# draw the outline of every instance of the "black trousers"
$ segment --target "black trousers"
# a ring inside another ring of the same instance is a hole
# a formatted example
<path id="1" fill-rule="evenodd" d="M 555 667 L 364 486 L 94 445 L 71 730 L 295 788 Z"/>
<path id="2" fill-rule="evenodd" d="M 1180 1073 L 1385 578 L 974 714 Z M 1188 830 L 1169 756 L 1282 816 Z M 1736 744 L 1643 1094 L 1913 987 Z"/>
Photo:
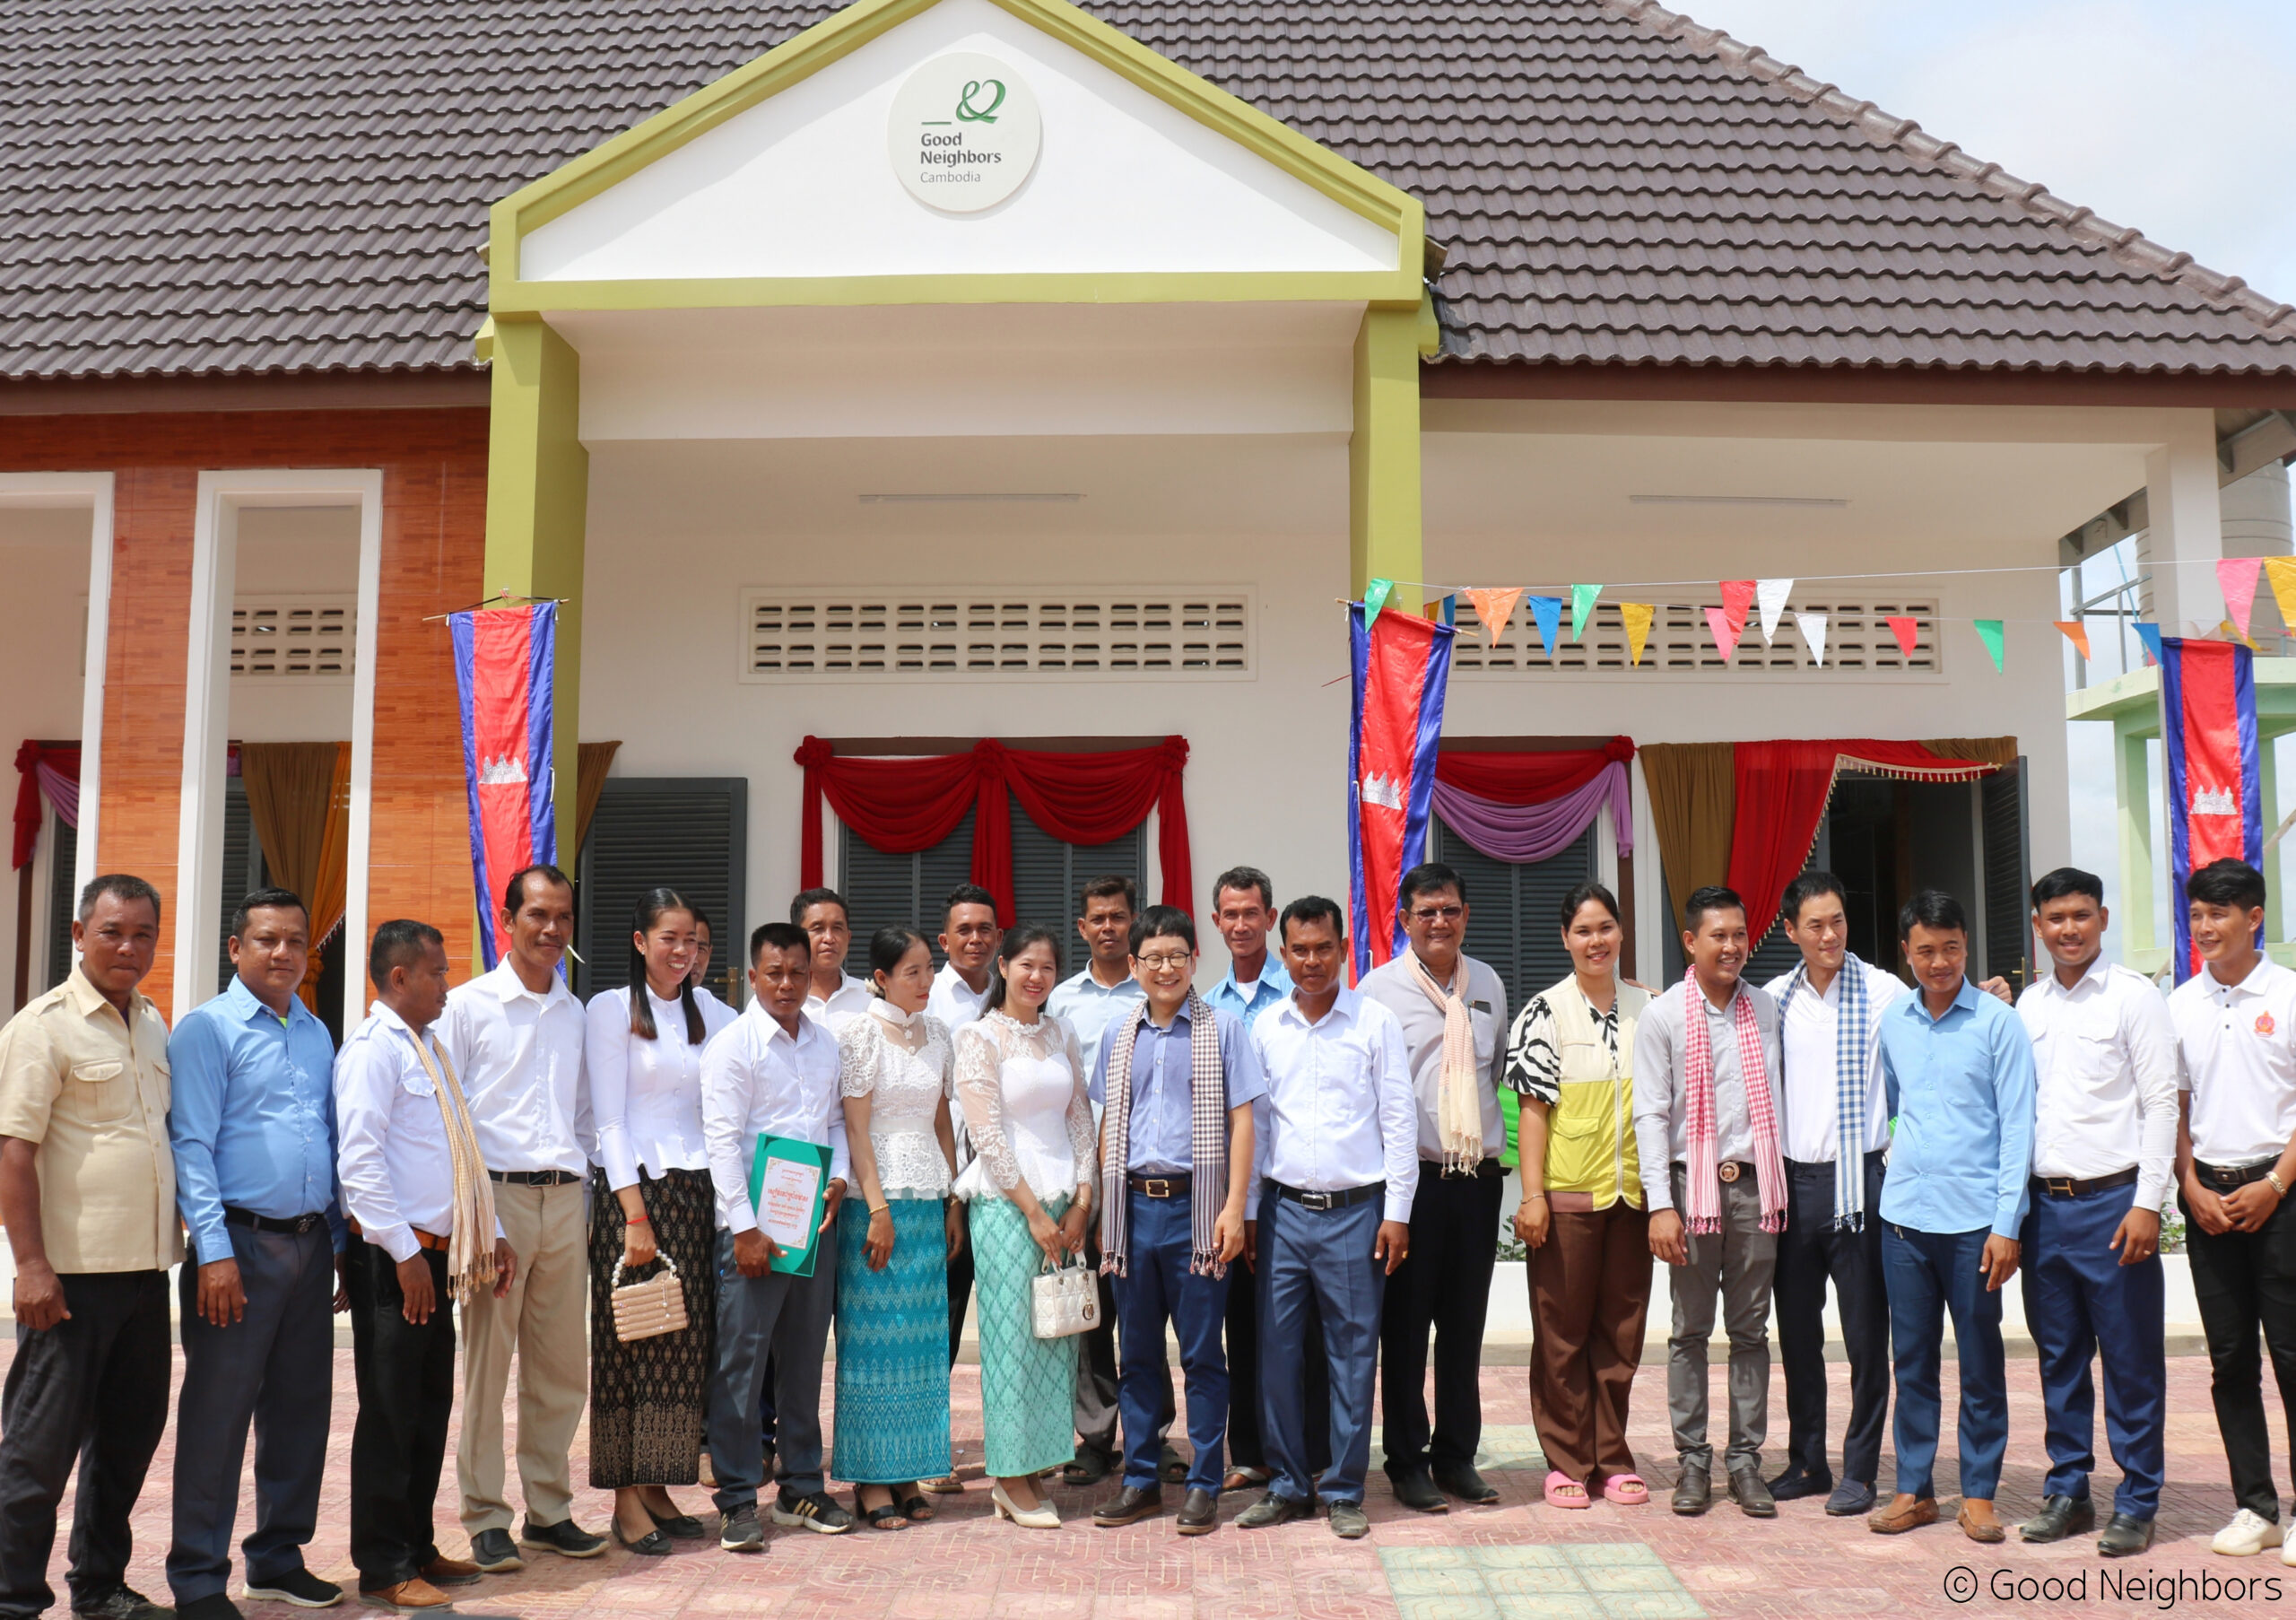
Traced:
<path id="1" fill-rule="evenodd" d="M 75 1460 L 80 1468 L 66 1581 L 75 1608 L 100 1601 L 121 1586 L 132 1550 L 129 1518 L 166 1425 L 171 1353 L 165 1270 L 61 1275 L 67 1318 L 48 1329 L 21 1335 L 0 1395 L 0 1617 L 37 1616 L 55 1600 L 46 1573 L 55 1538 L 58 1504 Z"/>
<path id="2" fill-rule="evenodd" d="M 362 1590 L 372 1590 L 410 1580 L 440 1555 L 432 1534 L 432 1517 L 457 1384 L 454 1311 L 448 1299 L 447 1254 L 435 1249 L 418 1251 L 430 1267 L 438 1304 L 427 1324 L 408 1323 L 396 1266 L 386 1250 L 355 1237 L 347 1240 L 346 1266 L 359 1407 L 352 1446 L 350 1485 L 350 1546 Z"/>
<path id="3" fill-rule="evenodd" d="M 1387 1472 L 1392 1479 L 1437 1466 L 1471 1466 L 1479 1445 L 1481 1421 L 1479 1382 L 1482 1345 L 1497 1247 L 1504 1175 L 1496 1158 L 1484 1160 L 1473 1176 L 1445 1176 L 1438 1165 L 1423 1162 L 1412 1214 L 1408 1258 L 1387 1280 L 1380 1329 L 1382 1417 Z M 1431 1328 L 1434 1336 L 1434 1417 L 1431 1434 L 1425 1393 Z"/>
<path id="4" fill-rule="evenodd" d="M 1865 1216 L 1861 1232 L 1834 1228 L 1834 1163 L 1785 1161 L 1788 1188 L 1787 1224 L 1779 1240 L 1773 1290 L 1789 1425 L 1787 1465 L 1814 1477 L 1831 1477 L 1827 1453 L 1827 1394 L 1823 1313 L 1828 1279 L 1834 1288 L 1850 1372 L 1850 1409 L 1843 1446 L 1841 1479 L 1870 1485 L 1876 1482 L 1892 1377 L 1889 1314 L 1882 1260 L 1882 1226 L 1878 1211 L 1885 1166 L 1883 1153 L 1865 1154 Z"/>
<path id="5" fill-rule="evenodd" d="M 2212 1395 L 2236 1502 L 2274 1523 L 2280 1522 L 2280 1506 L 2272 1475 L 2270 1430 L 2262 1395 L 2259 1332 L 2282 1398 L 2292 1448 L 2296 1450 L 2296 1209 L 2283 1202 L 2258 1232 L 2208 1234 L 2199 1226 L 2181 1194 L 2196 1298 L 2212 1363 Z"/>
<path id="6" fill-rule="evenodd" d="M 1232 1468 L 1269 1468 L 1261 1424 L 1257 1272 L 1240 1258 L 1230 1265 L 1226 1325 L 1231 1393 L 1227 1450 Z M 1305 1304 L 1307 1328 L 1300 1366 L 1276 1370 L 1278 1376 L 1303 1378 L 1306 1411 L 1316 1415 L 1329 1412 L 1329 1372 L 1320 1319 L 1311 1295 Z M 1318 1476 L 1329 1467 L 1330 1435 L 1327 1423 L 1309 1422 L 1304 1438 L 1309 1472 Z"/>

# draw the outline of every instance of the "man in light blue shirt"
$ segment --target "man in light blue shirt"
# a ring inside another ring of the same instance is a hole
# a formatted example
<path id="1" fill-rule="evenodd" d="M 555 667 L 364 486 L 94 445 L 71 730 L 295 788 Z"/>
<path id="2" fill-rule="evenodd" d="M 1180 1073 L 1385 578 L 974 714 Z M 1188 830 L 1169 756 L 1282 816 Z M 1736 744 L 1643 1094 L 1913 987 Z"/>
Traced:
<path id="1" fill-rule="evenodd" d="M 335 1130 L 332 1095 L 333 1044 L 325 1025 L 296 997 L 310 959 L 309 911 L 293 893 L 270 888 L 247 896 L 234 914 L 229 950 L 236 972 L 226 990 L 182 1018 L 168 1043 L 173 1086 L 169 1118 L 178 1199 L 192 1250 L 180 1274 L 184 1363 L 174 1468 L 173 1537 L 166 1568 L 179 1614 L 190 1620 L 237 1620 L 239 1611 L 226 1593 L 240 1471 L 251 1421 L 257 1429 L 256 1529 L 246 1544 L 248 1595 L 315 1607 L 337 1601 L 341 1589 L 309 1573 L 304 1563 L 325 1474 L 333 1378 L 332 1315 L 344 1229 L 335 1195 Z"/>
<path id="2" fill-rule="evenodd" d="M 1896 1534 L 1936 1520 L 1933 1472 L 1940 1425 L 1939 1364 L 1944 1317 L 1951 1312 L 1959 1353 L 1961 1528 L 1975 1542 L 1999 1543 L 2006 1534 L 1992 1505 L 2006 1447 L 2008 1411 L 2000 1327 L 2003 1287 L 2017 1267 L 2033 1136 L 2036 1075 L 2030 1040 L 2016 1013 L 1966 980 L 1968 927 L 1960 902 L 1937 891 L 1923 891 L 1900 914 L 1900 939 L 1921 992 L 1893 1004 L 1879 1020 L 1879 1044 L 1895 1134 L 1879 1207 L 1897 1381 L 1897 1496 L 1868 1520 L 1875 1533 Z"/>
<path id="3" fill-rule="evenodd" d="M 1241 865 L 1225 871 L 1214 882 L 1214 921 L 1230 954 L 1230 970 L 1218 985 L 1203 997 L 1207 1004 L 1239 1019 L 1248 1031 L 1262 1012 L 1277 1005 L 1292 991 L 1292 981 L 1267 942 L 1276 918 L 1271 881 L 1265 871 Z"/>

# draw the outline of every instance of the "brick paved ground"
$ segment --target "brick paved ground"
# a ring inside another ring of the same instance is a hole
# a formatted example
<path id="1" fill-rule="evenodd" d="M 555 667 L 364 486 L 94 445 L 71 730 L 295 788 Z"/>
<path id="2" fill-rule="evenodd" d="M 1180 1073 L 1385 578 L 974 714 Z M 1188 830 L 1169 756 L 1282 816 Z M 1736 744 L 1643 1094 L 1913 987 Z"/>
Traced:
<path id="1" fill-rule="evenodd" d="M 775 1529 L 763 1556 L 726 1555 L 711 1542 L 662 1560 L 637 1560 L 618 1550 L 582 1563 L 538 1554 L 526 1572 L 491 1580 L 459 1603 L 459 1613 L 558 1620 L 648 1620 L 755 1614 L 787 1620 L 1291 1620 L 1402 1616 L 1442 1620 L 1525 1616 L 1773 1617 L 1888 1614 L 2160 1613 L 2170 1605 L 2100 1591 L 2100 1564 L 2089 1546 L 1975 1547 L 1948 1524 L 1892 1539 L 1824 1517 L 1817 1502 L 1787 1504 L 1775 1523 L 1752 1523 L 1725 1504 L 1702 1520 L 1676 1520 L 1663 1505 L 1671 1477 L 1659 1369 L 1639 1380 L 1632 1438 L 1657 1497 L 1648 1508 L 1561 1513 L 1536 1501 L 1541 1471 L 1520 1370 L 1485 1372 L 1486 1454 L 1504 1496 L 1499 1506 L 1425 1518 L 1398 1510 L 1375 1470 L 1370 1494 L 1371 1537 L 1350 1546 L 1314 1522 L 1180 1541 L 1167 1519 L 1117 1532 L 1095 1531 L 1085 1520 L 1106 1488 L 1057 1494 L 1066 1522 L 1058 1532 L 1022 1532 L 992 1519 L 986 1486 L 977 1482 L 930 1526 L 834 1537 Z M 2210 1602 L 2189 1591 L 2171 1599 L 2175 1614 L 2252 1614 L 2296 1606 L 2296 1574 L 2271 1559 L 2219 1560 L 2206 1543 L 2230 1510 L 2202 1358 L 2172 1359 L 2169 1481 L 2155 1552 L 2115 1574 L 2277 1578 L 2289 1601 Z M 347 1583 L 346 1502 L 352 1381 L 349 1352 L 340 1352 L 329 1484 L 310 1563 L 321 1573 Z M 1999 1505 L 2013 1520 L 2031 1509 L 2046 1467 L 2032 1363 L 2012 1363 L 2013 1443 Z M 1957 1564 L 1978 1573 L 2086 1579 L 2089 1603 L 1946 1602 L 1941 1583 Z M 137 1516 L 134 1582 L 162 1601 L 172 1428 Z M 979 1457 L 977 1375 L 957 1371 L 957 1427 L 974 1476 Z M 439 1512 L 442 1546 L 460 1554 L 450 1460 Z M 577 1516 L 603 1533 L 609 1515 L 605 1494 L 582 1492 Z M 1845 1369 L 1833 1367 L 1835 1423 L 1846 1408 Z M 250 1620 L 288 1620 L 291 1610 L 251 1603 Z M 1785 1416 L 1773 1382 L 1772 1435 L 1782 1443 Z M 1954 1479 L 1949 1436 L 1940 1487 Z M 706 1513 L 706 1492 L 680 1493 Z"/>

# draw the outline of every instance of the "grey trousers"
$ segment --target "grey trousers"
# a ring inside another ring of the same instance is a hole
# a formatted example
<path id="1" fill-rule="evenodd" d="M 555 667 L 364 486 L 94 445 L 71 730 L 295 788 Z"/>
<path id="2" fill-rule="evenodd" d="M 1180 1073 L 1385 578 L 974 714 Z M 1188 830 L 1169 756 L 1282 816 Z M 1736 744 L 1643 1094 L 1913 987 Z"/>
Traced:
<path id="1" fill-rule="evenodd" d="M 717 1487 L 713 1502 L 723 1514 L 756 1504 L 764 1476 L 761 1408 L 769 1357 L 772 1364 L 779 1481 L 789 1495 L 809 1494 L 823 1489 L 821 1405 L 824 1354 L 835 1302 L 834 1252 L 825 1243 L 811 1278 L 770 1270 L 758 1278 L 743 1276 L 735 1264 L 732 1234 L 722 1229 L 717 1233 L 718 1302 L 717 1366 L 707 1403 L 706 1440 Z"/>
<path id="2" fill-rule="evenodd" d="M 1715 1324 L 1718 1297 L 1731 1347 L 1728 1364 L 1729 1441 L 1725 1459 L 1726 1471 L 1759 1467 L 1766 1433 L 1770 1363 L 1768 1337 L 1778 1237 L 1760 1227 L 1761 1206 L 1755 1179 L 1750 1174 L 1720 1186 L 1721 1232 L 1686 1237 L 1688 1264 L 1670 1268 L 1673 1316 L 1667 1380 L 1669 1411 L 1676 1448 L 1684 1471 L 1711 1472 L 1712 1448 L 1708 1439 L 1709 1394 L 1709 1344 Z M 1684 1208 L 1684 1167 L 1677 1163 L 1672 1169 L 1673 1197 L 1677 1212 Z"/>
<path id="3" fill-rule="evenodd" d="M 243 1546 L 248 1583 L 263 1587 L 303 1567 L 303 1548 L 313 1537 L 326 1468 L 334 1371 L 332 1311 L 335 1278 L 331 1235 L 324 1224 L 299 1236 L 233 1226 L 228 1230 L 247 1300 L 239 1322 L 217 1328 L 197 1314 L 197 1267 L 205 1256 L 188 1251 L 179 1278 L 184 1375 L 178 1407 L 173 1484 L 173 1536 L 165 1567 L 178 1606 L 225 1592 L 230 1564 L 230 1545 L 250 1425 L 255 1433 L 256 1520 Z"/>

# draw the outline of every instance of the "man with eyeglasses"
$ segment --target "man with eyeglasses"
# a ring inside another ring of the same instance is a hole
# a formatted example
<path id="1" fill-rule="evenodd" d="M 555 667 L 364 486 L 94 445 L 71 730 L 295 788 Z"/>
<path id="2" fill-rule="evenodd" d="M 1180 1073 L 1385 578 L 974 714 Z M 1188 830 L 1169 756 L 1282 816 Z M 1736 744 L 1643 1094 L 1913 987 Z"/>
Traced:
<path id="1" fill-rule="evenodd" d="M 1504 1173 L 1499 1159 L 1505 1137 L 1497 1092 L 1509 1013 L 1505 988 L 1494 970 L 1463 953 L 1469 912 L 1462 878 L 1440 862 L 1426 862 L 1403 875 L 1398 900 L 1409 947 L 1361 979 L 1361 994 L 1394 1013 L 1403 1028 L 1417 1105 L 1419 1183 L 1411 1215 L 1411 1250 L 1387 1286 L 1381 1327 L 1383 1432 L 1387 1470 L 1398 1502 L 1420 1512 L 1447 1512 L 1450 1495 L 1476 1505 L 1497 1502 L 1499 1494 L 1474 1468 L 1482 1424 L 1479 1381 L 1483 1337 L 1496 1256 Z M 1434 1419 L 1431 1434 L 1424 1389 L 1431 1327 L 1434 1335 Z"/>

